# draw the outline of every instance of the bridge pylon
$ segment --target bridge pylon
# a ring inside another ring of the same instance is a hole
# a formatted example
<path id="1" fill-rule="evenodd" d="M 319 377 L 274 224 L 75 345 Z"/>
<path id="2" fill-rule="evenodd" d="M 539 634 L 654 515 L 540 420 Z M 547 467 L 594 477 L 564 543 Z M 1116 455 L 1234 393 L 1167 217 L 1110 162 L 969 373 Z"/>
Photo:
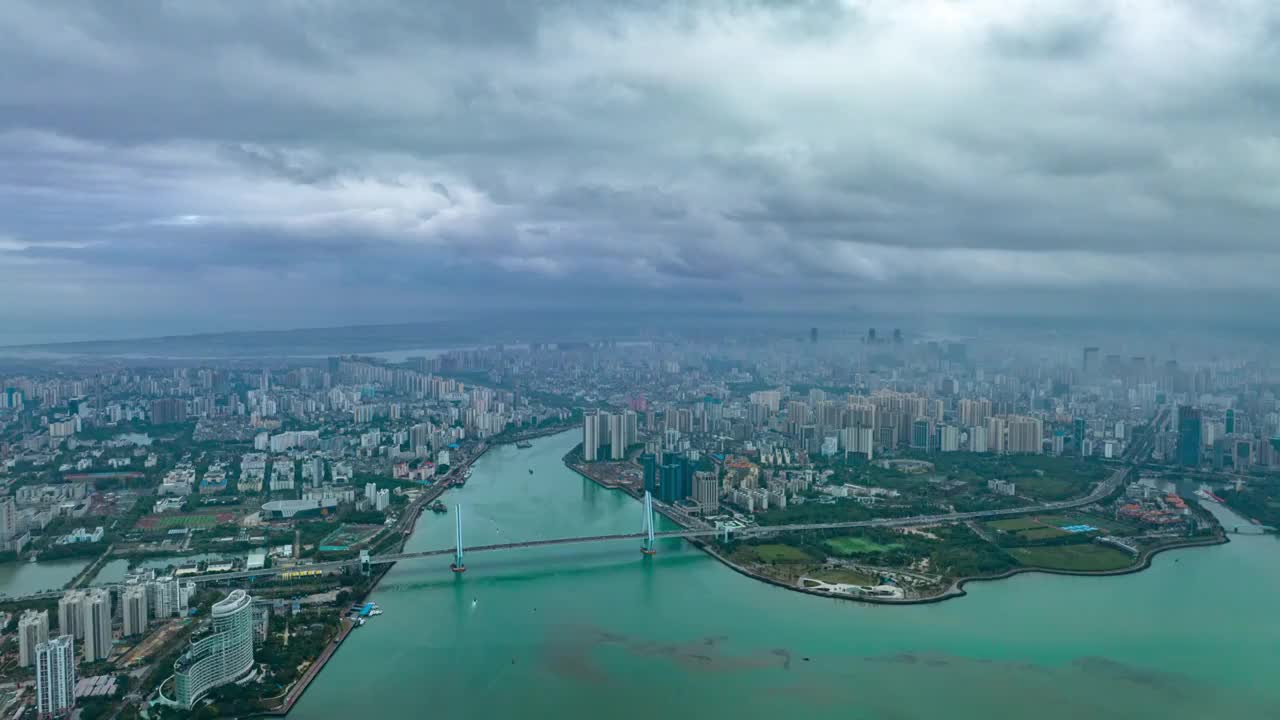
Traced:
<path id="1" fill-rule="evenodd" d="M 456 504 L 454 513 L 456 524 L 456 541 L 455 558 L 450 567 L 454 573 L 461 573 L 466 571 L 463 555 L 462 527 L 461 518 L 461 506 Z"/>
<path id="2" fill-rule="evenodd" d="M 654 532 L 654 514 L 651 493 L 646 490 L 644 495 L 643 512 L 644 514 L 642 531 L 647 535 L 642 541 L 641 552 L 646 555 L 652 555 L 656 554 L 656 542 Z"/>

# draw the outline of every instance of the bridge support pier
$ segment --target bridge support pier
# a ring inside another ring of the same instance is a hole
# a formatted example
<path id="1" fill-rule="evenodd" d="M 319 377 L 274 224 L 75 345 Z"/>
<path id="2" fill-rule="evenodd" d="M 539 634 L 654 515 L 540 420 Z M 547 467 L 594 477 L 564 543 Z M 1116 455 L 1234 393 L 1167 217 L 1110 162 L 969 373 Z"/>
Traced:
<path id="1" fill-rule="evenodd" d="M 462 527 L 461 520 L 461 505 L 455 505 L 456 535 L 456 543 L 455 558 L 450 567 L 454 573 L 461 573 L 466 571 L 463 555 Z"/>
<path id="2" fill-rule="evenodd" d="M 656 554 L 656 542 L 654 534 L 654 519 L 651 493 L 646 490 L 644 496 L 643 511 L 644 515 L 642 532 L 646 533 L 646 537 L 642 541 L 641 552 L 646 555 L 652 555 Z"/>

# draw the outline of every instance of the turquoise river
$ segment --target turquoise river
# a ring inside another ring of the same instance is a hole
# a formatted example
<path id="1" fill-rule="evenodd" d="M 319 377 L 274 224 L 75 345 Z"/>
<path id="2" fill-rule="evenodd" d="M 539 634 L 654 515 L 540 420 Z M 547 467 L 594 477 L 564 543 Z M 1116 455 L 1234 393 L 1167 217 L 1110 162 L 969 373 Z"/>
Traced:
<path id="1" fill-rule="evenodd" d="M 564 719 L 689 717 L 760 718 L 834 717 L 875 719 L 1035 717 L 1039 720 L 1133 718 L 1280 718 L 1280 545 L 1272 536 L 1242 536 L 1227 545 L 1161 554 L 1146 572 L 1116 577 L 1072 577 L 1032 574 L 968 586 L 969 596 L 934 605 L 884 607 L 802 595 L 745 578 L 679 540 L 664 541 L 657 556 L 647 559 L 629 542 L 476 554 L 460 577 L 449 572 L 448 558 L 402 563 L 387 574 L 372 597 L 386 612 L 354 632 L 291 712 L 294 720 L 427 717 L 460 718 L 551 717 Z M 462 505 L 467 545 L 640 529 L 640 504 L 622 493 L 601 488 L 565 468 L 560 459 L 578 440 L 572 432 L 536 441 L 533 448 L 497 447 L 478 461 L 468 485 L 445 495 L 447 503 Z M 424 515 L 407 548 L 449 548 L 453 539 L 453 507 L 447 515 Z"/>

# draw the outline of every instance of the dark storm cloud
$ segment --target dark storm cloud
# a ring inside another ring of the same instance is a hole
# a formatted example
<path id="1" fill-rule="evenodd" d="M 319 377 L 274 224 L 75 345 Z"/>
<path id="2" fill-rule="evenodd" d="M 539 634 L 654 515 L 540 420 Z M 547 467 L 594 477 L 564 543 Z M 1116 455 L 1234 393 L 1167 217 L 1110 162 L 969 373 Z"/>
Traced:
<path id="1" fill-rule="evenodd" d="M 341 313 L 397 321 L 440 303 L 561 307 L 607 298 L 622 307 L 681 302 L 770 307 L 887 307 L 924 311 L 1061 306 L 1060 298 L 1084 290 L 1095 298 L 1151 297 L 1184 289 L 1271 297 L 1280 256 L 1273 232 L 1280 217 L 1280 11 L 1270 2 L 921 0 L 646 2 L 453 3 L 294 1 L 273 3 L 46 3 L 16 0 L 0 17 L 0 273 L 0 321 L 55 324 L 94 313 L 171 321 L 185 310 L 196 325 L 249 319 L 324 325 Z"/>

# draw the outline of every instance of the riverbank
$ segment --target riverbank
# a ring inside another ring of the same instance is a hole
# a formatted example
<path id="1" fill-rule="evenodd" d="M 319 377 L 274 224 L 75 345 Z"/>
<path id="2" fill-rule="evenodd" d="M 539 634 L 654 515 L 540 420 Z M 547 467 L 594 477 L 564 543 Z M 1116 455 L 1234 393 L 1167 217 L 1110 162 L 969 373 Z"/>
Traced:
<path id="1" fill-rule="evenodd" d="M 996 575 L 982 576 L 969 576 L 958 578 L 940 593 L 923 597 L 901 599 L 866 597 L 825 592 L 800 586 L 762 573 L 735 562 L 718 551 L 712 542 L 702 538 L 686 538 L 686 541 L 741 575 L 781 588 L 810 595 L 869 604 L 898 606 L 932 604 L 967 595 L 963 588 L 968 583 L 1000 580 L 1024 573 L 1037 573 L 1078 576 L 1110 576 L 1137 573 L 1149 568 L 1153 557 L 1162 552 L 1179 549 L 1220 545 L 1230 541 L 1223 533 L 1215 537 L 1175 543 L 1143 551 L 1131 566 L 1110 570 L 1086 571 L 1063 570 L 1030 566 L 1014 568 Z M 611 482 L 594 475 L 585 464 L 573 460 L 576 448 L 563 457 L 566 467 L 602 487 L 611 490 L 620 490 L 635 499 L 641 499 L 641 492 L 628 485 Z M 682 518 L 656 504 L 654 509 L 682 527 L 689 527 Z"/>
<path id="2" fill-rule="evenodd" d="M 577 426 L 572 425 L 555 425 L 557 426 L 542 427 L 531 430 L 518 432 L 500 439 L 491 439 L 491 445 L 495 446 L 513 444 L 520 442 L 549 436 L 572 430 Z"/>
<path id="3" fill-rule="evenodd" d="M 406 543 L 416 529 L 418 520 L 429 505 L 455 485 L 454 481 L 464 473 L 491 448 L 505 443 L 486 444 L 482 442 L 475 453 L 457 465 L 440 481 L 426 488 L 405 511 L 395 528 L 397 535 L 393 552 L 402 552 Z M 257 716 L 278 717 L 287 715 L 322 671 L 355 626 L 344 616 L 341 621 L 342 629 L 308 668 L 307 672 L 291 688 L 282 705 L 274 709 L 258 712 Z M 377 566 L 366 591 L 353 598 L 353 602 L 364 602 L 376 589 L 394 563 L 384 563 Z"/>
<path id="4" fill-rule="evenodd" d="M 103 553 L 66 584 L 65 588 L 70 589 L 79 588 L 87 586 L 102 568 L 111 558 L 112 553 L 114 549 L 114 544 L 110 544 L 103 552 Z"/>
<path id="5" fill-rule="evenodd" d="M 302 677 L 297 680 L 279 707 L 258 713 L 259 716 L 285 716 L 290 712 L 296 703 L 303 695 L 312 682 L 320 673 L 330 659 L 345 640 L 355 626 L 349 619 L 343 618 L 341 622 L 341 628 L 335 637 L 309 667 Z"/>

